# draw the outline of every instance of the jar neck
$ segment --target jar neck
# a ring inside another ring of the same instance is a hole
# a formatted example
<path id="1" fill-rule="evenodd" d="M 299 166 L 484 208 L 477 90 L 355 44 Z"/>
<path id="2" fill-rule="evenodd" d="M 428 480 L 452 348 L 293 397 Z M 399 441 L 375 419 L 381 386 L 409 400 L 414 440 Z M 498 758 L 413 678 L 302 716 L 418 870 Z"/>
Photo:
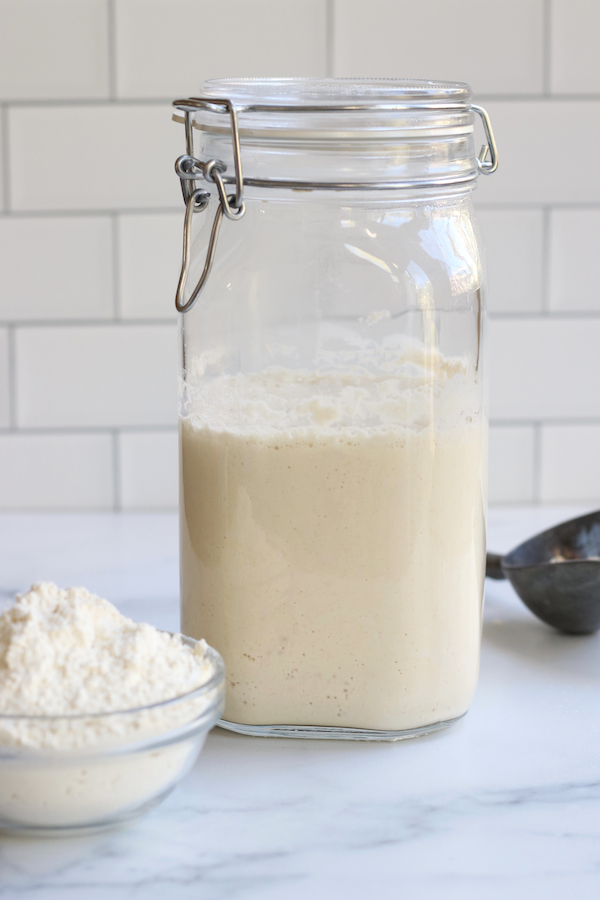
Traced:
<path id="1" fill-rule="evenodd" d="M 468 113 L 469 124 L 462 123 L 453 129 L 440 129 L 444 133 L 412 134 L 359 134 L 350 132 L 346 135 L 285 133 L 265 135 L 240 126 L 240 140 L 244 179 L 248 185 L 270 182 L 282 182 L 297 190 L 327 188 L 336 189 L 345 184 L 352 188 L 374 186 L 389 190 L 397 186 L 405 189 L 473 182 L 478 175 L 473 136 L 472 113 Z M 227 165 L 226 180 L 234 174 L 233 150 L 230 129 L 210 130 L 204 125 L 195 131 L 198 136 L 198 155 L 201 160 L 220 159 Z"/>
<path id="2" fill-rule="evenodd" d="M 314 188 L 293 189 L 274 185 L 248 183 L 245 177 L 244 197 L 245 203 L 279 202 L 298 205 L 311 204 L 340 208 L 345 207 L 393 208 L 428 205 L 455 207 L 464 203 L 469 203 L 478 183 L 476 179 L 452 184 L 376 189 L 367 186 L 359 189 L 345 189 L 347 190 Z M 216 201 L 219 197 L 216 186 L 206 184 L 205 189 Z"/>

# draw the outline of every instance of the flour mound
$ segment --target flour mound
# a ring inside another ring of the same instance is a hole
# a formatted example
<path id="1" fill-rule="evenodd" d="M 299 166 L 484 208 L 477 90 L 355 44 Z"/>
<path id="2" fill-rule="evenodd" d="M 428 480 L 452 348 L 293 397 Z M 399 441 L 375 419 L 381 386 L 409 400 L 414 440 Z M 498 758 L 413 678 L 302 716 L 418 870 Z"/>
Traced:
<path id="1" fill-rule="evenodd" d="M 183 643 L 179 635 L 170 635 L 147 624 L 136 623 L 124 616 L 109 602 L 80 587 L 62 590 L 51 582 L 36 583 L 26 594 L 18 595 L 12 607 L 0 615 L 0 712 L 4 715 L 69 715 L 103 713 L 136 708 L 174 698 L 195 689 L 208 681 L 213 673 L 213 666 L 205 656 L 206 643 L 202 641 L 193 649 Z"/>

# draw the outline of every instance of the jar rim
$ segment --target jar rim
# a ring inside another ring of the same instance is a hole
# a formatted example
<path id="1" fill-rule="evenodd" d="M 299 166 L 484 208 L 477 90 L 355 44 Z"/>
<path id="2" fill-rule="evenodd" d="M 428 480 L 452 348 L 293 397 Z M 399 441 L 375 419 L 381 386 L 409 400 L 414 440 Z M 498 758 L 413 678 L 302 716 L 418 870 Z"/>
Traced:
<path id="1" fill-rule="evenodd" d="M 241 143 L 281 140 L 302 141 L 314 146 L 328 144 L 337 147 L 352 143 L 427 140 L 437 141 L 471 134 L 473 130 L 472 95 L 470 87 L 466 83 L 390 78 L 224 78 L 205 81 L 198 96 L 187 100 L 195 129 L 214 135 L 227 134 L 230 130 L 230 110 L 235 108 Z M 186 101 L 175 101 L 178 109 L 186 109 Z"/>
<path id="2" fill-rule="evenodd" d="M 355 78 L 332 78 L 305 77 L 301 78 L 232 78 L 212 79 L 205 81 L 202 87 L 202 96 L 207 99 L 221 99 L 226 96 L 239 110 L 262 112 L 311 108 L 335 111 L 404 109 L 408 107 L 449 108 L 469 108 L 472 97 L 471 87 L 466 83 L 412 79 L 359 77 Z"/>

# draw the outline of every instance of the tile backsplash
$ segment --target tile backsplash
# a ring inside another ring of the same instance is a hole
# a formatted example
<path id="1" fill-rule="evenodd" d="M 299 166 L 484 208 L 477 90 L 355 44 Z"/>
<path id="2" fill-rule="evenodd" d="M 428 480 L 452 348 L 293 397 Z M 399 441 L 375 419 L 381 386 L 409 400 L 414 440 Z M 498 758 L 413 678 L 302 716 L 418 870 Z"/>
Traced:
<path id="1" fill-rule="evenodd" d="M 176 326 L 173 297 L 179 267 L 183 206 L 172 164 L 183 148 L 182 128 L 171 123 L 170 99 L 196 93 L 204 78 L 243 75 L 375 75 L 469 81 L 493 121 L 500 152 L 498 175 L 482 181 L 476 197 L 488 251 L 491 434 L 490 441 L 490 501 L 497 503 L 600 501 L 600 279 L 598 275 L 600 221 L 600 59 L 596 50 L 600 11 L 597 0 L 428 0 L 222 0 L 218 5 L 199 0 L 0 0 L 0 509 L 157 509 L 174 507 L 177 499 Z"/>

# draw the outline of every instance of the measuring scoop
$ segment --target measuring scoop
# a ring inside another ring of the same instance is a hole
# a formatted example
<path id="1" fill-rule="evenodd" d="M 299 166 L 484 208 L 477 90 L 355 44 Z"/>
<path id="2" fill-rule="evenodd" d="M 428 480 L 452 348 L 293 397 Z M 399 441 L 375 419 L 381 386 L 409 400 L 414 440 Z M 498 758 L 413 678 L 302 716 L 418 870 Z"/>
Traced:
<path id="1" fill-rule="evenodd" d="M 505 555 L 487 554 L 486 577 L 494 579 L 508 579 L 523 602 L 535 615 L 550 626 L 569 634 L 590 634 L 600 629 L 600 510 L 560 524 L 529 539 Z"/>

